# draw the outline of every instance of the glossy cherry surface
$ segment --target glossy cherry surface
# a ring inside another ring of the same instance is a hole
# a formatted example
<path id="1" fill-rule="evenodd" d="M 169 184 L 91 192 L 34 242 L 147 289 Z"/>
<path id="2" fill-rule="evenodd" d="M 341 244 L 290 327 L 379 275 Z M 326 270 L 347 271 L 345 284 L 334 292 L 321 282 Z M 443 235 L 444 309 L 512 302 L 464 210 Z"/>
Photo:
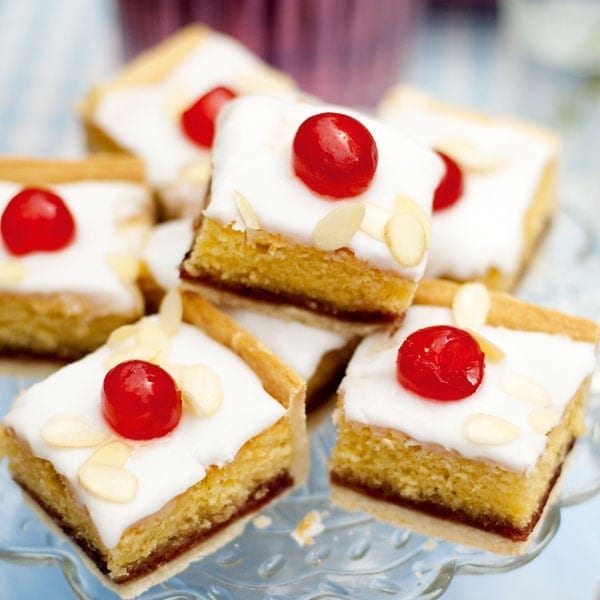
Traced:
<path id="1" fill-rule="evenodd" d="M 113 429 L 122 436 L 134 440 L 146 440 L 161 437 L 172 431 L 180 421 L 182 410 L 181 396 L 172 377 L 163 369 L 157 365 L 141 360 L 130 360 L 121 363 L 109 370 L 104 379 L 102 405 L 104 416 Z"/>
<path id="2" fill-rule="evenodd" d="M 199 145 L 206 148 L 211 148 L 213 143 L 216 119 L 222 107 L 236 96 L 234 92 L 228 88 L 223 86 L 219 86 L 211 90 L 202 96 L 185 111 L 181 114 L 181 123 L 182 129 L 185 134 L 190 140 Z"/>
<path id="3" fill-rule="evenodd" d="M 378 151 L 374 138 L 365 126 L 355 118 L 340 113 L 321 113 L 310 117 L 301 124 L 293 140 L 292 161 L 295 174 L 312 190 L 318 194 L 334 199 L 353 197 L 362 193 L 369 187 L 374 176 L 378 162 Z"/>
<path id="4" fill-rule="evenodd" d="M 403 387 L 427 399 L 446 401 L 460 400 L 473 394 L 481 383 L 484 373 L 484 355 L 476 341 L 467 331 L 451 326 L 442 325 L 424 328 L 416 331 L 407 337 L 397 353 L 397 380 Z"/>
<path id="5" fill-rule="evenodd" d="M 458 164 L 452 158 L 441 152 L 436 152 L 444 163 L 445 168 L 445 172 L 443 177 L 435 191 L 433 203 L 433 211 L 439 211 L 448 208 L 453 205 L 459 200 L 463 193 L 464 187 L 463 174 Z"/>
<path id="6" fill-rule="evenodd" d="M 25 255 L 33 252 L 44 251 L 48 252 L 61 250 L 71 242 L 75 233 L 75 222 L 69 209 L 61 197 L 49 190 L 36 188 L 25 188 L 15 195 L 9 202 L 3 212 L 0 221 L 0 229 L 5 247 L 12 255 Z"/>

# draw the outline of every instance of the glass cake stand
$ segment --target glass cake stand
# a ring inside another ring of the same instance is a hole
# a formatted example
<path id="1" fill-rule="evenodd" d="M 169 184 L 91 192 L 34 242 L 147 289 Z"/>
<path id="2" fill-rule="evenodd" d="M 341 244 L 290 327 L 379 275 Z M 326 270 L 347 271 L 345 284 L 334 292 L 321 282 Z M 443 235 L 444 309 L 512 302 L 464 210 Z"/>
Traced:
<path id="1" fill-rule="evenodd" d="M 144 600 L 191 598 L 205 600 L 297 598 L 304 600 L 331 599 L 374 600 L 388 598 L 438 598 L 446 589 L 455 575 L 501 573 L 520 567 L 539 555 L 558 531 L 563 508 L 585 501 L 600 493 L 600 378 L 596 378 L 589 416 L 589 433 L 576 444 L 558 499 L 549 508 L 528 552 L 520 557 L 504 557 L 437 540 L 376 521 L 363 513 L 348 513 L 330 504 L 326 464 L 336 432 L 326 411 L 311 417 L 312 471 L 305 486 L 261 512 L 268 518 L 250 522 L 241 536 L 214 554 L 193 564 L 186 571 L 140 596 Z M 529 299 L 581 314 L 594 315 L 598 295 L 590 287 L 600 271 L 600 253 L 596 246 L 597 232 L 588 230 L 578 223 L 595 223 L 581 215 L 571 215 L 563 211 L 556 219 L 531 270 L 520 286 L 519 294 Z M 100 600 L 115 598 L 83 564 L 70 543 L 50 531 L 24 502 L 20 491 L 10 479 L 4 463 L 0 468 L 0 560 L 37 569 L 32 585 L 40 587 L 38 597 L 49 597 L 45 582 L 49 570 L 38 567 L 52 565 L 58 566 L 76 598 Z M 0 375 L 0 415 L 6 412 L 15 394 L 42 376 L 37 372 L 14 375 L 14 368 L 10 374 Z M 310 511 L 318 511 L 325 530 L 314 538 L 314 544 L 300 547 L 291 536 L 300 520 Z M 575 296 L 568 291 L 574 289 L 579 290 Z"/>

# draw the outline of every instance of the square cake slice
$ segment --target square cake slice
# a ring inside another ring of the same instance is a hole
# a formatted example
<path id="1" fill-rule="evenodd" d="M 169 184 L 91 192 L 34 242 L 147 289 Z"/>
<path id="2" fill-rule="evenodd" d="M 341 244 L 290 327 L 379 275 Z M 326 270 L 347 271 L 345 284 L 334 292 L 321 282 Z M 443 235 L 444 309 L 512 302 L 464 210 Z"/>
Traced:
<path id="1" fill-rule="evenodd" d="M 211 553 L 240 533 L 249 517 L 282 492 L 302 483 L 307 474 L 308 460 L 304 410 L 304 382 L 229 319 L 225 328 L 217 310 L 200 298 L 188 293 L 182 305 L 178 291 L 165 298 L 161 313 L 116 330 L 106 346 L 55 373 L 20 394 L 0 427 L 0 447 L 8 458 L 10 472 L 42 516 L 51 519 L 77 546 L 90 566 L 110 588 L 128 599 L 185 568 L 190 562 Z M 182 311 L 191 323 L 180 322 Z"/>
<path id="2" fill-rule="evenodd" d="M 600 328 L 593 322 L 527 304 L 500 293 L 488 293 L 481 283 L 458 285 L 449 282 L 427 281 L 422 286 L 400 329 L 374 334 L 360 343 L 340 387 L 337 415 L 339 434 L 330 465 L 333 499 L 344 508 L 369 511 L 377 518 L 425 533 L 498 553 L 519 554 L 526 550 L 577 436 L 585 430 L 584 417 Z"/>
<path id="3" fill-rule="evenodd" d="M 121 156 L 100 156 L 78 161 L 61 161 L 10 159 L 0 159 L 0 352 L 9 355 L 44 355 L 51 358 L 67 359 L 79 357 L 104 343 L 110 332 L 120 325 L 134 321 L 143 314 L 143 300 L 135 283 L 143 238 L 154 220 L 153 202 L 144 181 L 144 166 L 137 158 Z"/>
<path id="4" fill-rule="evenodd" d="M 190 25 L 139 56 L 112 79 L 98 86 L 85 98 L 80 107 L 89 147 L 91 151 L 124 152 L 136 155 L 146 162 L 149 181 L 157 195 L 162 217 L 167 218 L 198 215 L 203 206 L 210 177 L 210 156 L 212 117 L 206 123 L 201 120 L 203 102 L 199 103 L 199 112 L 189 113 L 191 129 L 183 124 L 183 114 L 213 90 L 221 90 L 211 95 L 212 106 L 227 100 L 230 94 L 264 93 L 283 94 L 295 93 L 295 86 L 290 78 L 266 65 L 236 40 L 200 25 Z"/>
<path id="5" fill-rule="evenodd" d="M 335 391 L 358 340 L 354 335 L 349 337 L 338 333 L 247 309 L 222 306 L 218 307 L 267 346 L 271 351 L 299 374 L 307 383 L 306 408 L 310 411 L 326 401 Z M 142 267 L 139 281 L 148 305 L 157 306 L 167 292 L 179 284 L 179 265 L 190 245 L 193 237 L 192 218 L 168 220 L 156 226 L 150 234 L 142 252 Z"/>
<path id="6" fill-rule="evenodd" d="M 213 175 L 210 198 L 192 248 L 182 266 L 182 280 L 214 300 L 264 311 L 345 332 L 362 333 L 398 320 L 408 306 L 425 267 L 429 234 L 429 216 L 432 196 L 442 172 L 442 164 L 434 153 L 372 118 L 340 107 L 294 102 L 258 96 L 249 96 L 232 101 L 221 113 L 213 151 Z"/>
<path id="7" fill-rule="evenodd" d="M 390 125 L 409 134 L 444 155 L 446 174 L 434 198 L 432 221 L 432 241 L 425 275 L 429 278 L 441 277 L 458 281 L 480 280 L 493 290 L 507 291 L 513 289 L 530 261 L 555 209 L 557 190 L 557 167 L 559 144 L 556 135 L 536 125 L 511 118 L 488 115 L 447 105 L 417 90 L 400 86 L 388 92 L 379 109 L 380 117 Z"/>

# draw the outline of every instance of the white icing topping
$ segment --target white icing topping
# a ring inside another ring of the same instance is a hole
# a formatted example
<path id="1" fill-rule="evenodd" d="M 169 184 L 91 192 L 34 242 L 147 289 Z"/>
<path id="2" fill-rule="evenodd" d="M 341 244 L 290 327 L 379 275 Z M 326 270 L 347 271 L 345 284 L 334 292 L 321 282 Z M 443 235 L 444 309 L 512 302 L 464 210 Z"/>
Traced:
<path id="1" fill-rule="evenodd" d="M 401 431 L 418 442 L 438 445 L 468 458 L 487 460 L 517 472 L 530 472 L 546 448 L 547 437 L 534 429 L 529 420 L 530 411 L 536 406 L 507 394 L 499 383 L 506 373 L 521 373 L 542 384 L 550 393 L 551 407 L 562 413 L 585 377 L 593 371 L 595 360 L 595 349 L 593 344 L 575 341 L 565 336 L 511 330 L 499 327 L 484 326 L 480 332 L 506 353 L 506 358 L 496 362 L 486 361 L 484 377 L 478 390 L 468 398 L 453 402 L 437 402 L 424 399 L 402 387 L 396 380 L 396 360 L 398 349 L 409 333 L 424 327 L 441 324 L 453 324 L 450 310 L 438 307 L 413 306 L 407 312 L 402 327 L 389 339 L 387 333 L 379 333 L 366 338 L 359 346 L 347 369 L 347 374 L 341 385 L 345 416 L 349 421 Z M 479 413 L 499 417 L 518 427 L 520 436 L 513 442 L 495 446 L 478 445 L 467 440 L 464 434 L 464 426 L 468 418 Z"/>
<path id="2" fill-rule="evenodd" d="M 207 470 L 211 465 L 221 466 L 231 461 L 245 442 L 276 423 L 285 412 L 282 406 L 266 393 L 254 372 L 233 353 L 190 325 L 183 324 L 173 339 L 169 363 L 187 365 L 197 363 L 208 364 L 220 377 L 224 394 L 221 410 L 209 417 L 199 418 L 186 408 L 178 426 L 166 437 L 146 442 L 125 441 L 133 450 L 125 468 L 139 480 L 138 492 L 130 502 L 119 504 L 103 501 L 83 489 L 77 479 L 78 470 L 96 449 L 64 449 L 52 447 L 42 441 L 40 431 L 49 418 L 58 415 L 79 415 L 94 429 L 115 435 L 103 418 L 101 411 L 101 393 L 104 374 L 103 359 L 111 351 L 103 347 L 79 361 L 65 367 L 21 394 L 4 420 L 4 424 L 14 429 L 19 437 L 28 442 L 35 456 L 49 460 L 58 472 L 64 475 L 72 487 L 79 501 L 87 508 L 104 544 L 110 548 L 114 547 L 128 527 L 159 510 L 171 500 L 204 478 Z"/>
<path id="3" fill-rule="evenodd" d="M 394 131 L 377 120 L 342 107 L 288 102 L 260 96 L 247 96 L 230 102 L 220 114 L 213 150 L 213 178 L 211 188 L 211 202 L 203 214 L 224 224 L 234 223 L 235 229 L 244 229 L 235 204 L 235 191 L 246 197 L 265 231 L 279 234 L 302 245 L 313 245 L 313 234 L 316 224 L 332 210 L 348 202 L 367 200 L 393 214 L 396 195 L 407 194 L 429 215 L 433 193 L 442 174 L 441 161 L 428 150 L 421 147 L 408 137 Z M 330 111 L 352 115 L 368 128 L 376 141 L 379 157 L 378 167 L 369 188 L 362 194 L 351 199 L 331 201 L 316 194 L 294 175 L 292 168 L 292 142 L 298 127 L 308 116 Z M 348 245 L 357 257 L 376 267 L 401 273 L 405 277 L 418 280 L 423 273 L 426 256 L 413 268 L 401 268 L 392 257 L 385 243 L 359 230 Z"/>
<path id="4" fill-rule="evenodd" d="M 223 85 L 238 93 L 242 91 L 238 86 L 244 79 L 260 73 L 266 65 L 235 40 L 216 33 L 202 38 L 195 49 L 166 77 L 156 84 L 118 89 L 102 95 L 94 117 L 98 125 L 103 129 L 121 146 L 141 157 L 146 163 L 149 182 L 163 191 L 172 203 L 185 206 L 184 213 L 190 215 L 197 213 L 203 202 L 208 182 L 192 184 L 181 180 L 179 171 L 188 164 L 198 160 L 209 161 L 210 151 L 193 143 L 181 132 L 179 115 L 197 99 L 215 87 Z M 174 103 L 178 106 L 175 115 L 169 107 Z M 265 91 L 270 88 L 265 81 Z"/>
<path id="5" fill-rule="evenodd" d="M 500 157 L 502 164 L 498 169 L 483 173 L 470 173 L 463 169 L 464 181 L 464 192 L 460 200 L 451 207 L 434 213 L 432 221 L 433 228 L 426 277 L 448 276 L 462 281 L 485 275 L 490 268 L 494 267 L 505 273 L 515 272 L 519 266 L 524 240 L 524 218 L 536 192 L 543 171 L 555 149 L 553 145 L 504 122 L 478 121 L 439 112 L 427 106 L 389 104 L 384 112 L 383 119 L 397 129 L 408 133 L 424 144 L 433 147 L 447 139 L 455 139 L 467 141 L 484 154 Z"/>
<path id="6" fill-rule="evenodd" d="M 50 293 L 71 292 L 86 295 L 111 310 L 128 311 L 135 305 L 135 298 L 130 288 L 120 280 L 109 263 L 109 256 L 115 254 L 139 253 L 140 247 L 131 248 L 131 241 L 125 233 L 118 231 L 118 222 L 146 213 L 150 205 L 149 196 L 145 186 L 122 182 L 84 181 L 44 187 L 57 193 L 65 202 L 74 218 L 76 227 L 74 240 L 65 248 L 55 252 L 37 252 L 21 256 L 10 255 L 0 239 L 0 263 L 7 261 L 17 262 L 24 267 L 25 275 L 21 281 L 0 284 L 0 289 L 24 293 Z M 14 195 L 26 186 L 15 183 L 2 181 L 0 185 L 0 215 Z"/>
<path id="7" fill-rule="evenodd" d="M 264 344 L 277 356 L 307 381 L 312 377 L 323 355 L 327 352 L 344 346 L 348 340 L 343 336 L 333 332 L 299 323 L 280 319 L 248 310 L 223 307 L 221 308 Z M 161 224 L 153 229 L 143 253 L 143 257 L 149 270 L 157 282 L 167 291 L 178 284 L 177 266 L 192 243 L 192 219 L 180 219 Z"/>

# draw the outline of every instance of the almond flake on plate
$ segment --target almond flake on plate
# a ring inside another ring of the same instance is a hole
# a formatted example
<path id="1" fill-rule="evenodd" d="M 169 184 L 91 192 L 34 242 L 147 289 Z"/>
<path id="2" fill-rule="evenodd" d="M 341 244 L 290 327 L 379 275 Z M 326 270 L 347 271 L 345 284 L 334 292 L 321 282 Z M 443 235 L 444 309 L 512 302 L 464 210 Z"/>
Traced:
<path id="1" fill-rule="evenodd" d="M 348 245 L 361 226 L 365 215 L 365 202 L 354 202 L 334 209 L 319 221 L 315 227 L 313 234 L 313 239 L 315 244 L 318 249 L 326 251 L 333 251 Z"/>
<path id="2" fill-rule="evenodd" d="M 465 423 L 464 428 L 465 437 L 470 441 L 479 445 L 502 445 L 510 443 L 519 437 L 520 433 L 520 429 L 511 423 L 502 418 L 486 414 L 478 413 L 469 417 Z"/>
<path id="3" fill-rule="evenodd" d="M 509 372 L 502 375 L 500 379 L 500 388 L 509 395 L 515 398 L 528 403 L 540 406 L 548 406 L 552 404 L 552 400 L 550 395 L 544 387 L 525 374 L 513 372 Z"/>
<path id="4" fill-rule="evenodd" d="M 259 230 L 261 229 L 261 225 L 257 215 L 249 201 L 243 194 L 238 191 L 234 191 L 234 198 L 238 212 L 243 222 L 247 229 Z"/>
<path id="5" fill-rule="evenodd" d="M 325 529 L 318 511 L 314 510 L 309 512 L 301 519 L 296 528 L 290 535 L 297 542 L 299 546 L 310 545 L 314 545 L 314 540 L 313 538 L 322 533 Z"/>
<path id="6" fill-rule="evenodd" d="M 42 427 L 40 435 L 44 442 L 54 447 L 65 448 L 86 448 L 96 446 L 104 442 L 108 438 L 106 433 L 95 430 L 86 423 L 81 417 L 64 415 L 53 417 L 46 421 Z"/>
<path id="7" fill-rule="evenodd" d="M 452 310 L 454 323 L 457 327 L 477 331 L 485 325 L 491 304 L 491 298 L 488 290 L 482 283 L 476 282 L 471 282 L 460 285 L 453 298 Z"/>
<path id="8" fill-rule="evenodd" d="M 138 487 L 138 482 L 136 476 L 124 468 L 103 464 L 85 462 L 79 470 L 78 476 L 81 486 L 95 496 L 105 501 L 117 503 L 125 503 L 130 501 L 135 497 Z"/>
<path id="9" fill-rule="evenodd" d="M 391 253 L 395 261 L 403 267 L 414 267 L 418 265 L 424 257 L 427 247 L 427 238 L 425 230 L 419 218 L 409 214 L 397 213 L 388 220 L 385 229 L 385 238 Z"/>

